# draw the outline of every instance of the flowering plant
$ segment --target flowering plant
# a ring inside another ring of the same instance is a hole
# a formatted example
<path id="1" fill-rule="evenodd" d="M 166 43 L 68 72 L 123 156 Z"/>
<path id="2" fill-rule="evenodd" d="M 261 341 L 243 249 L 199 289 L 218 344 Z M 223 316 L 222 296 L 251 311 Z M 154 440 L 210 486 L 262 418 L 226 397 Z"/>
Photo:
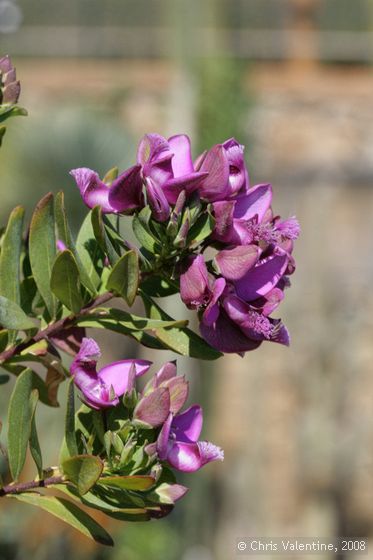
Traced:
<path id="1" fill-rule="evenodd" d="M 23 230 L 24 208 L 15 207 L 1 236 L 0 271 L 0 365 L 8 374 L 0 376 L 1 384 L 9 381 L 9 373 L 17 377 L 8 409 L 7 453 L 11 482 L 1 482 L 0 496 L 13 498 L 45 509 L 97 541 L 111 545 L 111 536 L 78 505 L 86 505 L 117 519 L 143 521 L 167 515 L 187 489 L 176 481 L 175 471 L 194 472 L 210 462 L 224 458 L 221 448 L 200 439 L 202 427 L 202 408 L 196 404 L 182 411 L 188 396 L 188 382 L 177 374 L 175 362 L 166 363 L 140 390 L 136 380 L 148 372 L 151 362 L 131 358 L 96 368 L 101 351 L 94 339 L 87 336 L 87 329 L 98 328 L 122 334 L 151 349 L 166 349 L 194 358 L 213 360 L 230 351 L 242 355 L 267 341 L 289 344 L 289 333 L 281 321 L 270 316 L 279 306 L 294 269 L 293 244 L 300 231 L 295 217 L 283 220 L 272 212 L 272 188 L 267 183 L 251 187 L 244 159 L 244 148 L 233 138 L 204 152 L 193 163 L 189 138 L 182 134 L 166 139 L 157 134 L 147 134 L 139 144 L 136 164 L 121 173 L 113 167 L 102 180 L 96 172 L 84 167 L 70 172 L 89 210 L 75 241 L 70 230 L 62 193 L 45 195 L 35 209 L 25 237 Z M 58 406 L 58 385 L 68 379 L 68 393 L 65 431 L 58 467 L 44 468 L 34 415 L 38 401 L 49 406 Z M 16 106 L 20 90 L 9 58 L 0 59 L 1 93 L 0 117 L 26 113 Z M 171 318 L 154 299 L 179 293 L 186 307 L 198 311 L 200 336 L 188 328 L 188 321 Z M 29 447 L 39 476 L 31 482 L 19 482 Z M 121 235 L 121 220 L 130 220 L 138 245 L 134 246 Z M 144 316 L 140 317 L 128 311 L 138 297 L 144 302 Z M 39 492 L 41 488 L 59 490 L 69 498 Z M 110 301 L 120 297 L 127 306 L 113 307 Z M 68 369 L 63 354 L 71 355 L 73 361 Z M 83 403 L 76 411 L 74 393 Z"/>

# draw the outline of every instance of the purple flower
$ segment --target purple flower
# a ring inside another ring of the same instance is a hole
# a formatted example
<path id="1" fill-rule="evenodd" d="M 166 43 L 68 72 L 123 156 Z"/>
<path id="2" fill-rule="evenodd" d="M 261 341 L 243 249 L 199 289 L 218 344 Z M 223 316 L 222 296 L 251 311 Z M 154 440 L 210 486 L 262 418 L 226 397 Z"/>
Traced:
<path id="1" fill-rule="evenodd" d="M 184 412 L 175 416 L 170 413 L 159 434 L 156 447 L 158 455 L 161 460 L 167 460 L 172 467 L 180 471 L 187 472 L 194 472 L 209 462 L 217 460 L 223 460 L 224 454 L 220 448 L 209 442 L 205 441 L 198 441 L 201 433 L 203 421 L 202 410 L 200 406 L 194 405 L 189 408 Z"/>
<path id="2" fill-rule="evenodd" d="M 208 172 L 208 176 L 203 180 L 199 190 L 201 198 L 210 202 L 226 200 L 240 193 L 246 192 L 249 187 L 249 179 L 247 170 L 244 159 L 244 147 L 237 142 L 233 137 L 223 143 L 213 146 L 210 150 L 205 152 L 198 157 L 195 163 L 196 169 L 201 171 Z"/>
<path id="3" fill-rule="evenodd" d="M 300 230 L 299 224 L 295 217 L 281 222 L 279 217 L 274 218 L 271 208 L 272 196 L 272 187 L 268 184 L 260 184 L 250 189 L 244 194 L 233 200 L 216 201 L 213 206 L 216 221 L 214 233 L 214 238 L 223 242 L 238 245 L 245 245 L 253 243 L 270 244 L 280 244 L 287 241 L 293 241 L 299 236 Z"/>
<path id="4" fill-rule="evenodd" d="M 211 325 L 217 319 L 219 312 L 218 302 L 220 297 L 224 291 L 227 283 L 223 277 L 216 279 L 214 276 L 209 274 L 202 254 L 188 258 L 186 269 L 180 276 L 180 293 L 182 301 L 191 309 L 203 309 L 202 321 L 206 324 Z"/>
<path id="5" fill-rule="evenodd" d="M 135 165 L 125 171 L 120 175 L 109 185 L 105 184 L 99 177 L 98 173 L 88 168 L 78 168 L 69 172 L 74 178 L 79 189 L 84 202 L 89 208 L 99 205 L 104 213 L 131 213 L 135 210 L 144 207 L 144 199 L 142 191 L 141 166 Z"/>
<path id="6" fill-rule="evenodd" d="M 166 221 L 170 214 L 170 205 L 175 204 L 180 193 L 184 190 L 189 194 L 197 189 L 202 180 L 206 177 L 207 173 L 203 172 L 196 172 L 192 162 L 190 141 L 187 135 L 176 135 L 168 139 L 156 134 L 147 134 L 141 141 L 138 148 L 137 161 L 142 167 L 142 173 L 148 198 L 148 202 L 152 209 L 154 217 L 157 221 Z"/>
<path id="7" fill-rule="evenodd" d="M 4 104 L 15 105 L 18 101 L 20 93 L 20 82 L 16 78 L 16 72 L 8 55 L 0 58 L 0 104 Z"/>
<path id="8" fill-rule="evenodd" d="M 97 372 L 97 362 L 101 354 L 97 344 L 92 338 L 84 338 L 81 345 L 80 350 L 71 364 L 70 371 L 75 383 L 81 392 L 85 403 L 90 407 L 94 409 L 101 409 L 116 406 L 119 402 L 119 397 L 134 388 L 135 378 L 146 373 L 152 363 L 144 360 L 123 360 L 112 363 L 104 367 Z"/>

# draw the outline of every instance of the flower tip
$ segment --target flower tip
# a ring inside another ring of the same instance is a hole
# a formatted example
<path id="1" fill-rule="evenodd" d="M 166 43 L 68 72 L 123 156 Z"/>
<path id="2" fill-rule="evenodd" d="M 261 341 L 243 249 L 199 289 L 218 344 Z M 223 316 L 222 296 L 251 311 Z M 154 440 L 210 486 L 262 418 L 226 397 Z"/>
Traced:
<path id="1" fill-rule="evenodd" d="M 76 361 L 85 362 L 97 361 L 101 357 L 101 352 L 99 347 L 95 340 L 91 338 L 83 338 L 81 346 L 79 352 L 76 357 Z"/>

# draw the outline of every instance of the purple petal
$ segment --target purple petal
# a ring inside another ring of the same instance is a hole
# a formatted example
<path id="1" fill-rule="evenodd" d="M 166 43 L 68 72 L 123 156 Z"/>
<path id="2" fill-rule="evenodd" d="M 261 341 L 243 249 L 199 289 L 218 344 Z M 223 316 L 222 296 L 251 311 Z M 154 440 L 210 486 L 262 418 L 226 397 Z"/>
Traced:
<path id="1" fill-rule="evenodd" d="M 202 199 L 212 202 L 225 199 L 229 192 L 230 187 L 229 182 L 229 165 L 226 152 L 222 145 L 216 145 L 208 151 L 202 163 L 200 171 L 210 173 L 208 175 L 200 187 L 199 192 Z"/>
<path id="2" fill-rule="evenodd" d="M 85 363 L 81 362 L 77 363 L 74 361 L 70 369 L 74 382 L 80 390 L 86 403 L 93 408 L 97 409 L 115 406 L 119 403 L 119 399 L 115 396 L 113 399 L 111 388 L 102 383 L 97 375 L 95 365 L 94 363 Z"/>
<path id="3" fill-rule="evenodd" d="M 233 224 L 234 208 L 237 201 L 220 201 L 213 203 L 213 208 L 215 220 L 216 220 L 214 230 L 214 237 L 222 241 L 229 242 L 230 238 L 231 231 Z"/>
<path id="4" fill-rule="evenodd" d="M 138 404 L 136 405 L 133 416 L 137 420 L 141 421 L 150 426 L 155 427 L 162 425 L 168 417 L 170 410 L 170 395 L 168 389 L 163 387 L 160 387 L 151 392 L 146 396 L 142 397 Z"/>
<path id="5" fill-rule="evenodd" d="M 220 273 L 228 280 L 238 280 L 244 276 L 255 264 L 258 260 L 261 251 L 258 246 L 252 245 L 246 245 L 244 246 L 238 246 L 231 249 L 220 251 L 215 258 L 215 262 Z"/>
<path id="6" fill-rule="evenodd" d="M 3 103 L 16 104 L 18 101 L 20 94 L 21 89 L 20 82 L 18 81 L 14 81 L 6 85 L 6 86 L 3 91 L 2 102 Z"/>
<path id="7" fill-rule="evenodd" d="M 151 208 L 154 219 L 160 222 L 163 222 L 167 220 L 170 214 L 170 207 L 166 197 L 161 187 L 156 184 L 151 178 L 146 178 L 146 190 L 147 194 L 148 202 Z"/>
<path id="8" fill-rule="evenodd" d="M 182 301 L 190 308 L 197 308 L 205 302 L 206 296 L 206 292 L 208 292 L 208 274 L 203 255 L 197 255 L 199 256 L 189 257 L 187 268 L 180 276 L 180 293 Z"/>
<path id="9" fill-rule="evenodd" d="M 155 133 L 145 134 L 139 144 L 137 155 L 137 163 L 143 166 L 149 163 L 153 163 L 162 162 L 168 159 L 169 161 L 172 157 L 172 153 L 168 141 L 160 135 Z"/>
<path id="10" fill-rule="evenodd" d="M 109 202 L 109 189 L 99 178 L 98 174 L 93 170 L 86 168 L 79 168 L 70 171 L 70 173 L 74 178 L 82 196 L 84 203 L 90 208 L 100 205 L 104 213 L 112 213 L 116 210 L 112 208 Z"/>
<path id="11" fill-rule="evenodd" d="M 163 425 L 161 430 L 158 436 L 156 447 L 158 455 L 161 460 L 165 460 L 167 458 L 171 429 L 172 422 L 174 417 L 172 413 L 170 413 L 167 418 Z"/>
<path id="12" fill-rule="evenodd" d="M 246 191 L 249 187 L 249 180 L 244 158 L 244 146 L 240 145 L 233 137 L 222 144 L 226 151 L 229 165 L 229 174 L 230 192 L 232 196 L 241 190 Z"/>
<path id="13" fill-rule="evenodd" d="M 13 66 L 10 58 L 9 55 L 6 55 L 0 58 L 0 72 L 5 74 L 13 69 Z"/>
<path id="14" fill-rule="evenodd" d="M 117 212 L 129 212 L 144 206 L 144 198 L 142 188 L 141 166 L 136 165 L 123 172 L 112 184 L 109 191 L 109 204 Z"/>
<path id="15" fill-rule="evenodd" d="M 200 324 L 200 331 L 203 337 L 211 346 L 224 353 L 237 353 L 239 354 L 256 349 L 261 343 L 261 341 L 250 339 L 228 318 L 224 312 L 221 312 L 216 322 L 212 326 L 205 325 L 202 321 Z"/>
<path id="16" fill-rule="evenodd" d="M 219 447 L 207 441 L 201 441 L 197 443 L 199 449 L 201 458 L 202 466 L 210 462 L 218 460 L 223 461 L 224 459 L 224 454 L 223 450 Z"/>
<path id="17" fill-rule="evenodd" d="M 66 245 L 62 240 L 58 239 L 57 239 L 56 243 L 56 247 L 58 251 L 64 251 L 68 249 Z"/>
<path id="18" fill-rule="evenodd" d="M 173 378 L 177 375 L 177 369 L 176 362 L 175 361 L 171 362 L 168 362 L 164 364 L 161 368 L 156 374 L 154 380 L 155 378 L 155 385 L 153 385 L 157 387 L 161 385 L 160 384 Z"/>
<path id="19" fill-rule="evenodd" d="M 169 452 L 168 451 L 167 459 L 171 466 L 176 469 L 183 472 L 194 472 L 198 470 L 202 467 L 202 461 L 200 451 L 197 443 L 187 443 L 176 442 L 172 446 Z"/>
<path id="20" fill-rule="evenodd" d="M 284 294 L 283 290 L 278 287 L 275 287 L 262 298 L 261 298 L 251 303 L 251 305 L 258 310 L 259 308 L 264 315 L 269 316 L 279 305 L 284 298 Z"/>
<path id="21" fill-rule="evenodd" d="M 76 362 L 97 362 L 101 355 L 101 352 L 99 347 L 95 340 L 91 338 L 83 338 L 81 346 L 79 351 L 73 363 Z"/>
<path id="22" fill-rule="evenodd" d="M 208 173 L 202 173 L 197 172 L 187 175 L 175 178 L 172 178 L 163 184 L 163 190 L 170 204 L 176 204 L 177 199 L 180 193 L 184 190 L 189 194 L 190 194 L 196 190 L 204 179 L 207 177 Z"/>
<path id="23" fill-rule="evenodd" d="M 197 405 L 193 405 L 184 412 L 174 417 L 172 424 L 172 430 L 175 434 L 177 441 L 190 442 L 196 442 L 200 435 L 202 429 L 203 419 L 203 415 L 202 408 Z"/>
<path id="24" fill-rule="evenodd" d="M 260 184 L 248 190 L 247 194 L 237 198 L 234 215 L 235 219 L 241 219 L 248 220 L 252 219 L 257 215 L 259 224 L 270 207 L 272 200 L 272 188 L 270 184 Z"/>
<path id="25" fill-rule="evenodd" d="M 180 377 L 174 377 L 167 381 L 163 382 L 161 386 L 165 387 L 169 390 L 170 396 L 170 410 L 173 414 L 177 414 L 181 409 L 184 405 L 188 397 L 189 389 L 189 384 L 186 380 L 184 375 Z"/>
<path id="26" fill-rule="evenodd" d="M 173 173 L 175 178 L 190 174 L 194 172 L 194 168 L 191 153 L 191 145 L 189 137 L 186 135 L 183 134 L 179 135 L 175 135 L 168 139 L 168 143 L 171 151 L 173 152 L 172 165 Z"/>
<path id="27" fill-rule="evenodd" d="M 249 270 L 242 278 L 235 282 L 236 293 L 239 297 L 246 301 L 251 301 L 265 295 L 274 288 L 284 274 L 286 270 L 289 260 L 289 255 L 281 249 L 277 248 L 274 254 L 266 258 L 259 261 L 256 266 Z"/>
<path id="28" fill-rule="evenodd" d="M 224 278 L 218 278 L 214 283 L 212 292 L 212 296 L 210 301 L 203 314 L 203 322 L 207 325 L 211 325 L 217 320 L 219 313 L 219 307 L 218 302 L 220 297 L 223 293 L 226 286 L 226 282 Z"/>
<path id="29" fill-rule="evenodd" d="M 132 389 L 130 376 L 133 365 L 135 369 L 135 376 L 137 377 L 145 374 L 151 366 L 151 362 L 143 360 L 132 360 L 128 359 L 111 363 L 101 369 L 98 373 L 99 379 L 108 387 L 112 386 L 117 396 L 121 396 L 127 391 Z"/>

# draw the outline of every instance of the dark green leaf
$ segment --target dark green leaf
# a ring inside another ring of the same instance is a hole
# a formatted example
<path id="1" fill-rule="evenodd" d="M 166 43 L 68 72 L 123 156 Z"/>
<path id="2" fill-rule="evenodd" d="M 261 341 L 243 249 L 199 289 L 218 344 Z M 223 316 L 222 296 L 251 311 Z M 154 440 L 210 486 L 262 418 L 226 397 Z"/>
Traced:
<path id="1" fill-rule="evenodd" d="M 31 393 L 33 388 L 32 379 L 32 370 L 26 369 L 18 377 L 10 399 L 8 413 L 8 448 L 9 466 L 13 480 L 17 481 L 25 462 L 28 443 L 30 437 L 33 412 L 30 400 Z"/>
<path id="2" fill-rule="evenodd" d="M 34 279 L 51 318 L 55 317 L 57 309 L 57 301 L 50 288 L 50 281 L 56 253 L 56 246 L 54 216 L 53 194 L 49 193 L 37 205 L 31 221 L 29 243 L 29 249 L 30 261 Z"/>
<path id="3" fill-rule="evenodd" d="M 161 253 L 161 246 L 158 239 L 155 235 L 151 230 L 149 223 L 151 216 L 151 212 L 149 207 L 144 207 L 141 211 L 137 216 L 135 215 L 132 220 L 132 227 L 135 235 L 138 240 L 144 248 L 152 253 Z"/>
<path id="4" fill-rule="evenodd" d="M 76 314 L 80 311 L 83 306 L 83 299 L 81 293 L 81 287 L 78 267 L 71 251 L 69 250 L 64 250 L 58 254 L 53 265 L 51 277 L 51 289 L 61 302 L 71 311 Z"/>
<path id="5" fill-rule="evenodd" d="M 160 276 L 150 276 L 141 282 L 141 288 L 148 296 L 155 297 L 166 297 L 178 293 L 179 290 L 178 287 Z"/>
<path id="6" fill-rule="evenodd" d="M 188 324 L 187 320 L 176 321 L 170 318 L 167 320 L 163 320 L 155 318 L 140 317 L 119 309 L 111 308 L 105 308 L 107 309 L 98 310 L 76 319 L 75 323 L 81 326 L 101 328 L 109 328 L 108 324 L 111 324 L 111 330 L 115 330 L 116 326 L 120 328 L 129 329 L 130 331 L 139 330 L 150 330 L 171 327 L 182 327 Z"/>
<path id="7" fill-rule="evenodd" d="M 80 495 L 83 495 L 88 492 L 101 476 L 104 464 L 98 457 L 91 455 L 78 455 L 65 460 L 61 465 L 62 471 L 69 481 L 71 481 L 77 488 Z"/>
<path id="8" fill-rule="evenodd" d="M 123 254 L 123 255 L 114 266 L 107 281 L 107 289 L 116 293 L 123 297 L 129 306 L 132 305 L 136 297 L 139 280 L 139 269 L 138 258 L 136 252 L 131 250 Z"/>
<path id="9" fill-rule="evenodd" d="M 1 326 L 11 330 L 26 330 L 35 328 L 36 324 L 30 319 L 16 303 L 0 295 L 0 322 Z"/>
<path id="10" fill-rule="evenodd" d="M 43 475 L 42 455 L 37 432 L 35 417 L 36 408 L 39 397 L 37 389 L 32 389 L 30 397 L 30 404 L 32 417 L 31 420 L 31 426 L 29 443 L 31 455 L 35 463 L 38 473 L 40 479 Z"/>
<path id="11" fill-rule="evenodd" d="M 101 544 L 113 546 L 113 540 L 103 527 L 100 526 L 95 520 L 82 510 L 75 504 L 62 498 L 51 496 L 46 496 L 34 493 L 25 493 L 23 494 L 16 494 L 10 495 L 11 497 L 28 504 L 36 506 L 44 510 L 65 522 L 73 527 L 89 538 L 90 538 Z"/>
<path id="12" fill-rule="evenodd" d="M 92 224 L 91 212 L 89 212 L 84 220 L 79 232 L 76 243 L 76 249 L 80 259 L 96 291 L 100 283 L 100 275 L 102 270 L 104 255 L 94 235 Z"/>
<path id="13" fill-rule="evenodd" d="M 107 234 L 104 223 L 103 218 L 102 210 L 100 206 L 96 206 L 92 211 L 91 216 L 93 232 L 96 239 L 102 251 L 107 255 L 111 265 L 114 265 L 119 258 L 120 255 L 118 253 L 115 249 L 112 243 Z"/>
<path id="14" fill-rule="evenodd" d="M 0 374 L 0 385 L 6 384 L 9 380 L 10 378 L 8 375 Z"/>
<path id="15" fill-rule="evenodd" d="M 65 423 L 65 440 L 67 449 L 70 456 L 75 456 L 79 454 L 76 438 L 75 431 L 75 388 L 73 379 L 71 379 L 69 383 L 68 390 L 66 414 Z"/>
<path id="16" fill-rule="evenodd" d="M 2 240 L 2 244 L 0 258 L 0 294 L 10 300 L 18 304 L 20 303 L 20 261 L 22 242 L 22 235 L 24 215 L 24 208 L 17 206 L 12 212 L 9 218 L 5 234 Z"/>
<path id="17" fill-rule="evenodd" d="M 155 480 L 152 476 L 140 475 L 134 476 L 108 476 L 100 478 L 96 483 L 103 486 L 109 486 L 127 490 L 144 491 L 149 489 L 155 484 Z"/>
<path id="18" fill-rule="evenodd" d="M 222 354 L 210 346 L 200 337 L 188 328 L 159 328 L 155 330 L 155 335 L 165 346 L 179 354 L 205 360 L 213 360 L 222 356 Z M 147 314 L 153 319 L 164 320 L 171 320 L 171 317 L 166 313 L 150 298 L 142 292 L 141 296 L 143 300 Z"/>
<path id="19" fill-rule="evenodd" d="M 38 374 L 32 371 L 32 389 L 37 389 L 39 394 L 39 398 L 42 403 L 52 407 L 58 407 L 59 405 L 56 399 L 56 393 L 54 389 L 49 386 L 48 382 L 40 378 Z M 8 372 L 16 376 L 20 376 L 26 369 L 26 367 L 17 363 L 11 363 L 7 361 L 7 362 L 1 364 L 1 367 Z M 48 379 L 48 373 L 47 376 Z"/>
<path id="20" fill-rule="evenodd" d="M 215 220 L 209 212 L 205 212 L 200 216 L 192 227 L 189 231 L 187 238 L 187 245 L 193 247 L 198 245 L 211 234 L 214 228 L 215 224 Z"/>
<path id="21" fill-rule="evenodd" d="M 96 294 L 96 288 L 80 258 L 73 239 L 67 217 L 64 199 L 64 193 L 61 191 L 57 193 L 55 201 L 55 216 L 59 240 L 60 239 L 72 253 L 77 265 L 82 284 L 93 294 Z M 92 236 L 93 238 L 93 231 Z"/>

